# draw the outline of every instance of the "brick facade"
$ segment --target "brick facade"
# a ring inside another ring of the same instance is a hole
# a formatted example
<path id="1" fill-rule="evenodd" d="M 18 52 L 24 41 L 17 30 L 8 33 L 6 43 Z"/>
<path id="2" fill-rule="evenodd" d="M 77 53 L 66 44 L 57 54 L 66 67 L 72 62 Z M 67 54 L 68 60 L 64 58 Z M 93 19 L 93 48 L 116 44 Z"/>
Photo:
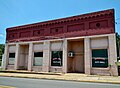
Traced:
<path id="1" fill-rule="evenodd" d="M 112 9 L 108 10 L 86 14 L 76 16 L 65 18 L 54 20 L 43 22 L 32 24 L 25 25 L 16 27 L 8 28 L 7 28 L 6 32 L 7 30 L 6 42 L 12 42 L 29 41 L 36 41 L 40 40 L 53 39 L 50 37 L 45 37 L 48 36 L 54 36 L 64 38 L 64 37 L 68 38 L 69 37 L 75 37 L 86 36 L 95 35 L 106 34 L 115 33 L 114 20 L 114 11 L 115 10 Z"/>
<path id="2" fill-rule="evenodd" d="M 111 10 L 106 10 L 92 13 L 75 16 L 60 19 L 42 22 L 31 24 L 20 26 L 8 28 L 6 30 L 7 34 L 6 35 L 5 56 L 4 65 L 4 69 L 13 70 L 24 70 L 40 72 L 61 72 L 65 73 L 70 72 L 76 72 L 88 74 L 107 75 L 112 75 L 116 76 L 118 75 L 116 63 L 117 62 L 116 47 L 115 27 L 114 22 L 114 9 L 109 9 Z M 108 64 L 110 64 L 106 67 L 96 67 L 92 66 L 92 62 L 93 58 L 92 54 L 92 50 L 98 50 L 96 49 L 100 50 L 103 49 L 107 51 L 107 55 Z M 57 51 L 62 52 L 61 58 L 62 57 L 61 61 L 62 65 L 58 66 L 55 66 L 51 64 L 53 59 L 52 54 L 53 51 Z M 39 66 L 35 65 L 34 66 L 35 59 L 39 59 L 40 63 Z M 35 56 L 36 51 L 37 52 L 44 54 L 40 57 L 39 55 L 39 58 L 35 57 Z M 70 51 L 73 51 L 75 55 L 73 57 L 69 57 L 69 55 L 68 55 Z M 9 55 L 10 53 L 14 55 L 16 56 L 12 58 Z"/>

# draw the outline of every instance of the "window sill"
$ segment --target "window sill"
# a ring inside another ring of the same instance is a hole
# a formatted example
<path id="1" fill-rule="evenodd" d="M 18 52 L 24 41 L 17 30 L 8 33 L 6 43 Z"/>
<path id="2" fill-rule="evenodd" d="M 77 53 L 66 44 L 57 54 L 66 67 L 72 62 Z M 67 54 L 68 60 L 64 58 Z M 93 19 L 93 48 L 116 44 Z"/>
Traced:
<path id="1" fill-rule="evenodd" d="M 51 66 L 51 68 L 62 68 L 62 66 Z"/>
<path id="2" fill-rule="evenodd" d="M 42 67 L 42 65 L 35 65 L 37 66 L 32 66 L 35 67 Z"/>
<path id="3" fill-rule="evenodd" d="M 99 68 L 93 67 L 90 69 L 95 70 L 109 70 L 109 67 L 105 68 Z"/>

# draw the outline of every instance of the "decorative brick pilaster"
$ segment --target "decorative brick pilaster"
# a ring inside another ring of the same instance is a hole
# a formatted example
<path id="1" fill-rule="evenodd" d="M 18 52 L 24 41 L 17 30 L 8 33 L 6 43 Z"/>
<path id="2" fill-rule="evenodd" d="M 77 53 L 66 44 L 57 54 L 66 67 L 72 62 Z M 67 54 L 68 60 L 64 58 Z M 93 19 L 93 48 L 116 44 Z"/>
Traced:
<path id="1" fill-rule="evenodd" d="M 3 65 L 3 69 L 6 70 L 7 69 L 8 61 L 8 53 L 9 55 L 8 50 L 8 44 L 6 42 L 5 47 L 5 51 L 4 55 L 4 59 L 3 63 L 4 61 Z"/>
<path id="2" fill-rule="evenodd" d="M 42 71 L 45 72 L 49 72 L 49 70 L 50 64 L 49 66 L 50 62 L 50 41 L 44 41 L 44 47 L 43 52 L 43 56 L 44 60 L 43 58 L 43 64 Z"/>
<path id="3" fill-rule="evenodd" d="M 91 71 L 91 55 L 90 51 L 91 53 L 90 46 L 90 38 L 86 37 L 85 36 L 84 43 L 84 60 L 85 64 L 84 62 L 85 70 L 85 74 L 91 75 L 89 74 L 91 74 L 90 69 Z"/>
<path id="4" fill-rule="evenodd" d="M 19 64 L 19 52 L 20 46 L 17 42 L 16 46 L 15 59 L 15 63 L 14 68 L 16 71 L 19 67 L 18 68 Z"/>
<path id="5" fill-rule="evenodd" d="M 118 72 L 117 65 L 114 63 L 117 62 L 117 57 L 116 44 L 116 38 L 115 34 L 111 34 L 108 36 L 109 44 L 109 59 L 110 71 L 111 75 L 116 76 L 118 76 Z"/>
<path id="6" fill-rule="evenodd" d="M 63 72 L 66 73 L 67 73 L 67 40 L 65 38 L 63 41 Z"/>
<path id="7" fill-rule="evenodd" d="M 31 71 L 32 71 L 33 61 L 33 43 L 30 43 L 29 46 L 29 50 L 28 63 L 28 70 Z"/>

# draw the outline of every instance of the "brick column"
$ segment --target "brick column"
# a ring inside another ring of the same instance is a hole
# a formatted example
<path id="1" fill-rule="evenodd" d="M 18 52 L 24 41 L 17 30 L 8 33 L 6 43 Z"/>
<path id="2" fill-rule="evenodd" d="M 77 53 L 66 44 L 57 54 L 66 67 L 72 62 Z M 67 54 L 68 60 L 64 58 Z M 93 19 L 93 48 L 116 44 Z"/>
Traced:
<path id="1" fill-rule="evenodd" d="M 20 46 L 17 42 L 16 46 L 15 57 L 15 61 L 14 68 L 16 71 L 19 67 L 19 52 Z"/>
<path id="2" fill-rule="evenodd" d="M 28 61 L 28 70 L 31 71 L 32 71 L 33 61 L 33 43 L 31 43 L 29 44 L 29 48 Z"/>
<path id="3" fill-rule="evenodd" d="M 6 70 L 8 63 L 8 56 L 9 52 L 8 45 L 6 42 L 5 47 L 4 56 L 3 65 L 3 69 Z"/>
<path id="4" fill-rule="evenodd" d="M 43 54 L 43 64 L 42 71 L 45 72 L 49 72 L 49 70 L 50 64 L 49 66 L 50 62 L 50 41 L 44 41 L 44 45 Z"/>
<path id="5" fill-rule="evenodd" d="M 63 72 L 66 73 L 67 73 L 67 39 L 64 39 L 63 43 L 64 41 L 63 46 Z"/>
<path id="6" fill-rule="evenodd" d="M 115 34 L 111 34 L 108 36 L 109 44 L 109 56 L 108 61 L 109 59 L 109 63 L 111 66 L 110 71 L 111 75 L 116 76 L 118 76 L 118 72 L 117 65 L 114 63 L 117 62 L 117 57 L 116 44 L 116 38 Z"/>
<path id="7" fill-rule="evenodd" d="M 91 71 L 91 55 L 90 51 L 91 53 L 90 46 L 90 38 L 86 37 L 85 36 L 84 43 L 84 60 L 85 64 L 84 62 L 85 70 L 85 74 L 91 75 L 89 74 L 91 74 L 90 69 Z"/>

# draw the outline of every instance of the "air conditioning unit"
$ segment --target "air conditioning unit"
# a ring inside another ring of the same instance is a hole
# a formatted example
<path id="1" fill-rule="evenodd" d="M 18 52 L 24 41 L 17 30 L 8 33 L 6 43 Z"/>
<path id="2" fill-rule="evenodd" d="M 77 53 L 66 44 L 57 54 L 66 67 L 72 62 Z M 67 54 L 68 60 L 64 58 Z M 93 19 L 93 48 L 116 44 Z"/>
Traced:
<path id="1" fill-rule="evenodd" d="M 74 57 L 75 53 L 73 51 L 69 51 L 68 53 L 68 57 Z"/>

